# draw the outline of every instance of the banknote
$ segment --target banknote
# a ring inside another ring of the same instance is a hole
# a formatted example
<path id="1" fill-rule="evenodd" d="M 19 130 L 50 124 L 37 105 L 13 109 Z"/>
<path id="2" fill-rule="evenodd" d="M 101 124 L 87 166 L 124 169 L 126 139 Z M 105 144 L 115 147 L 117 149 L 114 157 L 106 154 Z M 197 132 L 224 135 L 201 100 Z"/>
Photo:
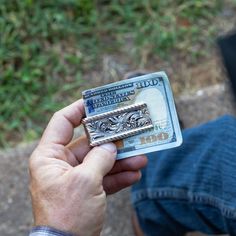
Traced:
<path id="1" fill-rule="evenodd" d="M 146 103 L 148 108 L 153 125 L 153 128 L 139 134 L 116 141 L 117 149 L 117 159 L 127 158 L 133 156 L 162 150 L 176 147 L 182 144 L 182 136 L 171 88 L 168 78 L 165 72 L 156 72 L 129 79 L 120 81 L 84 91 L 82 94 L 84 101 L 86 117 L 90 117 L 121 108 L 123 108 L 133 104 Z"/>

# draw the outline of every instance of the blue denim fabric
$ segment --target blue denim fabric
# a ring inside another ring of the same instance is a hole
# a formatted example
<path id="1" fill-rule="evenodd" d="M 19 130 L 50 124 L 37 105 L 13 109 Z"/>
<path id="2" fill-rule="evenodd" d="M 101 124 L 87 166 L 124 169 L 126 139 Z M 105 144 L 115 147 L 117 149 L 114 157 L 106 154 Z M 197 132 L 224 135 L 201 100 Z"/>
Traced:
<path id="1" fill-rule="evenodd" d="M 132 201 L 138 217 L 140 224 L 146 235 L 151 236 L 174 236 L 183 235 L 187 232 L 196 231 L 200 231 L 209 234 L 221 234 L 226 233 L 232 235 L 236 235 L 236 118 L 227 115 L 216 120 L 194 128 L 186 129 L 183 133 L 184 142 L 182 146 L 174 149 L 148 154 L 149 164 L 143 171 L 141 181 L 132 187 Z"/>

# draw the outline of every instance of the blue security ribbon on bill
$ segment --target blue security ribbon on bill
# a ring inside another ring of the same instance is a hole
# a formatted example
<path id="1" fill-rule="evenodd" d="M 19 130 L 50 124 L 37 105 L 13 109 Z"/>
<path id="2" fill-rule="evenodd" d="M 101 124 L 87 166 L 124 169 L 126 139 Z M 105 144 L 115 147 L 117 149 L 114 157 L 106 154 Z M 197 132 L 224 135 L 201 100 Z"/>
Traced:
<path id="1" fill-rule="evenodd" d="M 173 97 L 168 78 L 165 72 L 157 72 L 125 80 L 119 81 L 114 83 L 87 90 L 82 93 L 84 101 L 86 117 L 83 121 L 88 138 L 92 147 L 105 142 L 114 141 L 117 146 L 117 159 L 125 158 L 141 154 L 162 150 L 179 146 L 182 142 L 182 136 Z"/>

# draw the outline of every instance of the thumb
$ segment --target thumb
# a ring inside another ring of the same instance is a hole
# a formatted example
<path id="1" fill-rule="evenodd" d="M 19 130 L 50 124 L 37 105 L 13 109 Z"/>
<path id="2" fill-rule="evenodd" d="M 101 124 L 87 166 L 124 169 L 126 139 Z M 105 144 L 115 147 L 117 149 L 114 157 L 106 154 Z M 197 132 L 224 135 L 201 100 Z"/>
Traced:
<path id="1" fill-rule="evenodd" d="M 107 143 L 99 146 L 94 147 L 85 157 L 82 164 L 80 165 L 84 166 L 85 169 L 89 169 L 93 171 L 97 174 L 101 175 L 103 177 L 111 170 L 115 162 L 117 151 L 115 144 L 111 143 Z"/>

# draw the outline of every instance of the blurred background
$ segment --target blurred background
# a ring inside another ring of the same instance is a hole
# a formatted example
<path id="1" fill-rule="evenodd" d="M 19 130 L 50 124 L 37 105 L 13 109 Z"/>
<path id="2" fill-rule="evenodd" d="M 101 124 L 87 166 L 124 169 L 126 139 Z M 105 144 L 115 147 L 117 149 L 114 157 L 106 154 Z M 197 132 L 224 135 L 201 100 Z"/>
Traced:
<path id="1" fill-rule="evenodd" d="M 53 112 L 80 98 L 83 90 L 116 81 L 121 80 L 127 72 L 138 70 L 144 70 L 148 72 L 164 70 L 168 74 L 177 103 L 178 112 L 186 128 L 216 117 L 229 111 L 236 114 L 236 109 L 232 106 L 230 93 L 225 87 L 227 78 L 224 72 L 221 59 L 216 41 L 220 37 L 235 29 L 236 17 L 236 0 L 230 0 L 82 0 L 0 0 L 0 200 L 0 236 L 24 236 L 28 234 L 32 224 L 31 206 L 28 191 L 28 159 L 37 142 L 31 142 L 38 139 Z M 128 189 L 108 198 L 108 214 L 102 236 L 129 236 L 133 235 L 130 221 L 131 211 Z M 235 55 L 230 49 L 228 53 Z M 236 37 L 233 44 L 235 48 Z"/>
<path id="2" fill-rule="evenodd" d="M 236 2 L 232 0 L 140 0 L 136 1 L 128 0 L 60 0 L 56 1 L 40 0 L 0 0 L 0 143 L 0 147 L 11 147 L 20 142 L 27 142 L 37 139 L 40 135 L 51 114 L 56 110 L 73 101 L 80 98 L 82 90 L 122 79 L 125 73 L 137 69 L 144 69 L 148 71 L 155 71 L 164 70 L 168 73 L 172 87 L 176 96 L 207 86 L 221 82 L 225 79 L 221 74 L 215 43 L 217 37 L 224 34 L 233 28 L 236 16 Z"/>

